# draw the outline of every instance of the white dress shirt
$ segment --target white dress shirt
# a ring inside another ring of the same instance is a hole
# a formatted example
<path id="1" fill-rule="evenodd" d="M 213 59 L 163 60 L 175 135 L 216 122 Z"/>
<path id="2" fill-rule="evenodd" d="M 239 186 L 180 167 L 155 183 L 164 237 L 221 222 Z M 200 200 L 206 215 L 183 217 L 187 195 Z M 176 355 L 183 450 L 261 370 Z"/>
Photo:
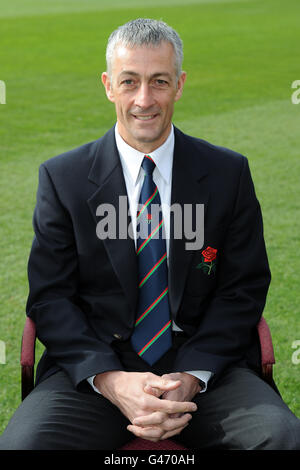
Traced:
<path id="1" fill-rule="evenodd" d="M 165 231 L 166 240 L 167 262 L 169 258 L 170 220 L 171 192 L 173 159 L 175 139 L 173 125 L 171 131 L 167 139 L 160 147 L 153 151 L 150 155 L 156 166 L 153 172 L 153 180 L 157 187 L 160 195 Z M 122 138 L 119 133 L 116 124 L 115 133 L 116 143 L 120 158 L 126 186 L 135 245 L 136 243 L 136 217 L 140 194 L 145 172 L 141 166 L 145 154 L 129 146 Z M 210 371 L 186 371 L 199 378 L 205 385 L 202 392 L 206 390 L 208 381 L 212 374 Z M 87 379 L 96 392 L 100 393 L 93 383 L 94 376 Z M 172 325 L 173 330 L 180 330 L 173 320 Z"/>

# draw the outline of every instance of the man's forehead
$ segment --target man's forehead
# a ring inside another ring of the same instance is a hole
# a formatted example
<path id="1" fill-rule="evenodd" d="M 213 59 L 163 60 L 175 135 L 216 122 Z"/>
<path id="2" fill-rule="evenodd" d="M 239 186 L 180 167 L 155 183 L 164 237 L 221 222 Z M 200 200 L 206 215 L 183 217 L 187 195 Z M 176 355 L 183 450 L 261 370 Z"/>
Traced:
<path id="1" fill-rule="evenodd" d="M 134 46 L 132 47 L 121 44 L 116 45 L 112 62 L 113 69 L 119 67 L 118 74 L 130 73 L 134 74 L 138 74 L 146 69 L 151 71 L 151 75 L 162 74 L 170 74 L 170 66 L 175 69 L 175 53 L 172 44 L 165 42 L 160 45 L 148 45 Z"/>
<path id="2" fill-rule="evenodd" d="M 156 56 L 158 60 L 164 61 L 169 57 L 175 56 L 174 49 L 171 43 L 164 41 L 157 45 L 150 44 L 140 45 L 136 45 L 132 46 L 120 43 L 116 45 L 114 52 L 114 58 L 117 58 L 125 60 L 133 60 L 140 56 L 145 58 L 147 55 Z"/>

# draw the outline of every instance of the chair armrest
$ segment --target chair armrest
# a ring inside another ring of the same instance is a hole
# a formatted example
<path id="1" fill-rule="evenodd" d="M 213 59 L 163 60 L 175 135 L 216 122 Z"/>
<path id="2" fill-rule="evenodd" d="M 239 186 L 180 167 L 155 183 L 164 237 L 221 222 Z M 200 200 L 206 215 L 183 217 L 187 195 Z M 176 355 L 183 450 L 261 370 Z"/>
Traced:
<path id="1" fill-rule="evenodd" d="M 23 331 L 21 349 L 21 356 L 20 360 L 21 366 L 21 380 L 22 400 L 24 400 L 34 387 L 34 374 L 35 352 L 36 328 L 34 322 L 27 316 L 26 319 Z"/>
<path id="2" fill-rule="evenodd" d="M 275 358 L 271 334 L 269 327 L 265 319 L 262 317 L 257 325 L 257 329 L 259 337 L 261 350 L 261 361 L 262 375 L 264 379 L 273 387 L 273 373 L 272 375 L 273 368 L 273 364 L 275 364 Z"/>
<path id="3" fill-rule="evenodd" d="M 36 330 L 35 323 L 27 316 L 26 319 L 23 331 L 21 350 L 21 359 L 20 361 L 22 366 L 34 366 L 35 360 L 35 352 Z"/>

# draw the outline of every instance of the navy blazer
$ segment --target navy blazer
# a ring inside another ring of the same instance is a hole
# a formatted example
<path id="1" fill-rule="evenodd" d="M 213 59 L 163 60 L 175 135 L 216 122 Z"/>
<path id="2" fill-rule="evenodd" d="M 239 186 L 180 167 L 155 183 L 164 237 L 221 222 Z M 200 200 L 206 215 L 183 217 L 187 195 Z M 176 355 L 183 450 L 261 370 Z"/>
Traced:
<path id="1" fill-rule="evenodd" d="M 129 340 L 134 327 L 138 291 L 136 258 L 134 242 L 130 237 L 100 240 L 95 231 L 101 217 L 96 214 L 100 204 L 109 203 L 115 207 L 118 222 L 119 196 L 126 196 L 126 187 L 114 135 L 114 129 L 110 129 L 102 138 L 51 159 L 41 165 L 34 220 L 35 235 L 29 260 L 28 271 L 30 290 L 26 312 L 36 323 L 38 339 L 46 346 L 38 367 L 37 381 L 59 369 L 65 370 L 76 387 L 89 376 L 110 370 L 122 370 L 123 366 L 114 349 L 116 342 Z M 205 204 L 203 247 L 187 251 L 185 232 L 181 239 L 175 238 L 171 220 L 171 232 L 169 254 L 169 292 L 171 313 L 177 324 L 189 337 L 178 351 L 173 371 L 208 370 L 213 372 L 215 381 L 223 370 L 233 364 L 241 364 L 252 367 L 259 366 L 256 326 L 262 314 L 270 281 L 270 274 L 264 242 L 261 212 L 252 181 L 247 159 L 235 152 L 186 135 L 175 128 L 175 143 L 172 180 L 171 202 L 190 205 Z"/>

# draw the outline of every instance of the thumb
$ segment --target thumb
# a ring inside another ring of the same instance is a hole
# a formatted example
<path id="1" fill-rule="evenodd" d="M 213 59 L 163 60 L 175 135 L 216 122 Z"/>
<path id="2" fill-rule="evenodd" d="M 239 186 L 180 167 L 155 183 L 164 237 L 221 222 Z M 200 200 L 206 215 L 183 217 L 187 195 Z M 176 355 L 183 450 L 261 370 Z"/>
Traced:
<path id="1" fill-rule="evenodd" d="M 146 384 L 144 388 L 144 391 L 149 394 L 159 397 L 164 393 L 173 390 L 177 389 L 181 384 L 181 380 L 160 379 Z"/>
<path id="2" fill-rule="evenodd" d="M 144 392 L 152 395 L 158 398 L 159 397 L 164 393 L 164 391 L 158 388 L 154 387 L 150 386 L 152 385 L 146 384 L 144 388 Z"/>

